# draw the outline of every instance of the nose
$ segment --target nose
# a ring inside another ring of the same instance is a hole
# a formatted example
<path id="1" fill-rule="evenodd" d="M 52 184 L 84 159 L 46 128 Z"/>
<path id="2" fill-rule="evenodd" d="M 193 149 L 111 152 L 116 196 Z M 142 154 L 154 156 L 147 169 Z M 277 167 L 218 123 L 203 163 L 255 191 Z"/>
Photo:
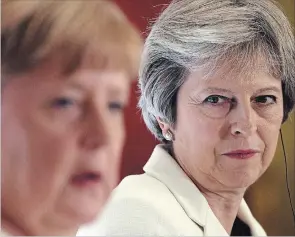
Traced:
<path id="1" fill-rule="evenodd" d="M 108 131 L 108 125 L 107 121 L 106 114 L 98 109 L 93 109 L 85 115 L 85 119 L 83 122 L 83 129 L 80 144 L 83 148 L 89 150 L 93 150 L 99 148 L 99 147 L 107 145 L 110 139 Z"/>
<path id="2" fill-rule="evenodd" d="M 254 109 L 252 107 L 250 101 L 249 103 L 239 104 L 231 111 L 231 117 L 230 130 L 232 135 L 235 136 L 249 137 L 252 134 L 257 130 L 256 117 L 256 113 Z"/>

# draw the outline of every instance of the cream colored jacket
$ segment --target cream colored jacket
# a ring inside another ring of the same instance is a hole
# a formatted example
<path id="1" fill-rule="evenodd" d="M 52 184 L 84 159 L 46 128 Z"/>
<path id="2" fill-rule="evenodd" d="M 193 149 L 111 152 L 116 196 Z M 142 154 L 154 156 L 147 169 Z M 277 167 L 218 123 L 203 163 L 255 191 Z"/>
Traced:
<path id="1" fill-rule="evenodd" d="M 9 236 L 11 235 L 1 229 L 1 233 L 0 236 Z"/>
<path id="2" fill-rule="evenodd" d="M 99 219 L 79 230 L 78 235 L 99 236 L 112 236 L 116 235 L 133 236 L 229 236 L 210 208 L 205 198 L 171 156 L 163 149 L 161 145 L 158 145 L 144 168 L 145 174 L 126 177 L 114 191 L 103 213 Z M 253 236 L 265 236 L 266 233 L 252 215 L 245 201 L 243 199 L 237 216 L 250 227 Z"/>

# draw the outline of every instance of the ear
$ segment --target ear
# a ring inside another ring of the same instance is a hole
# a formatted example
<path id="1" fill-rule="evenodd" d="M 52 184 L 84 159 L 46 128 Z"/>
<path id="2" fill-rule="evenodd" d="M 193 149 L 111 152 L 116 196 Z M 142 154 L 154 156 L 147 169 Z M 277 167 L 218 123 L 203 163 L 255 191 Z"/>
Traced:
<path id="1" fill-rule="evenodd" d="M 166 134 L 170 128 L 170 127 L 167 123 L 163 122 L 161 118 L 157 117 L 156 118 L 158 123 L 162 131 L 162 134 Z"/>

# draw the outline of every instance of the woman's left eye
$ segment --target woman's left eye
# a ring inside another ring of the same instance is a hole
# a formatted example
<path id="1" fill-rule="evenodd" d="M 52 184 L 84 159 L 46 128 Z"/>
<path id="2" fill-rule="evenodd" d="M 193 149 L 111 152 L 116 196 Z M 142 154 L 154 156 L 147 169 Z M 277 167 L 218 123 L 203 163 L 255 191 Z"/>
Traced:
<path id="1" fill-rule="evenodd" d="M 57 98 L 52 101 L 52 106 L 58 108 L 67 108 L 74 105 L 75 104 L 75 100 L 65 97 L 59 97 L 61 98 Z"/>
<path id="2" fill-rule="evenodd" d="M 123 111 L 124 107 L 125 106 L 121 103 L 117 102 L 110 102 L 108 106 L 111 111 L 119 111 L 117 112 Z"/>
<path id="3" fill-rule="evenodd" d="M 204 101 L 204 103 L 209 104 L 215 106 L 222 105 L 226 103 L 230 102 L 230 99 L 224 96 L 218 95 L 210 95 L 212 96 L 208 96 Z"/>
<path id="4" fill-rule="evenodd" d="M 264 96 L 259 96 L 255 98 L 255 102 L 261 104 L 267 105 L 276 103 L 277 99 L 275 96 L 271 95 L 262 95 Z"/>

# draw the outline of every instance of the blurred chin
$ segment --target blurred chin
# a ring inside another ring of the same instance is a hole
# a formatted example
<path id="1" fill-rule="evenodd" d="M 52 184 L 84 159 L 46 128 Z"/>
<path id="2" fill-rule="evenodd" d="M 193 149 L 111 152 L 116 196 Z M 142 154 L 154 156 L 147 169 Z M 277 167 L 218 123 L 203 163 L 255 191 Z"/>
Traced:
<path id="1" fill-rule="evenodd" d="M 85 212 L 81 213 L 80 218 L 80 223 L 81 225 L 89 223 L 93 221 L 98 218 L 99 215 L 101 214 L 103 206 L 101 206 L 95 209 L 94 207 L 93 209 L 88 211 L 89 212 Z"/>
<path id="2" fill-rule="evenodd" d="M 62 209 L 58 209 L 67 215 L 66 216 L 72 223 L 76 225 L 80 225 L 88 223 L 96 219 L 102 211 L 105 204 L 109 195 L 108 191 L 101 188 L 95 192 L 90 192 L 83 190 L 71 190 L 67 195 L 63 196 L 62 201 L 59 206 Z"/>
<path id="3" fill-rule="evenodd" d="M 81 225 L 89 223 L 95 220 L 100 214 L 101 213 L 104 206 L 105 202 L 98 202 L 94 203 L 82 203 L 80 204 L 75 207 L 73 215 L 70 216 L 75 220 L 72 221 L 78 224 L 76 225 Z"/>

